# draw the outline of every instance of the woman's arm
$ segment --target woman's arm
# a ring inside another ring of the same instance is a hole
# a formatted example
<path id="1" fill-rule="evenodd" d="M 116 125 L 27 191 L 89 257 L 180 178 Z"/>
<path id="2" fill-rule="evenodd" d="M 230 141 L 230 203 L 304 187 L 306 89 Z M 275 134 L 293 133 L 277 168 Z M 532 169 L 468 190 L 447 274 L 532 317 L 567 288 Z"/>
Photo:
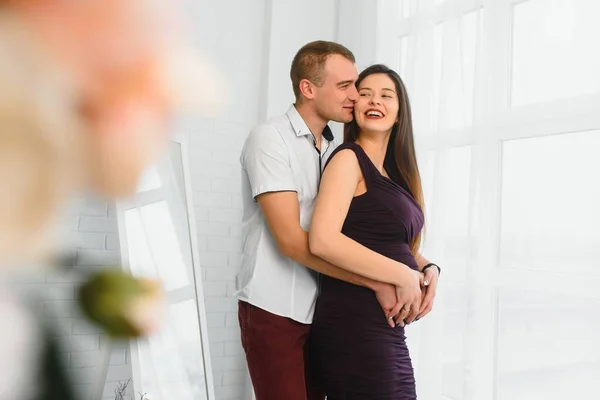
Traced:
<path id="1" fill-rule="evenodd" d="M 371 250 L 341 233 L 342 226 L 362 175 L 356 156 L 353 151 L 348 149 L 339 151 L 330 161 L 323 175 L 312 219 L 309 235 L 309 244 L 311 252 L 321 258 L 339 267 L 374 280 L 389 283 L 399 287 L 411 286 L 416 281 L 418 287 L 418 280 L 413 271 L 406 265 L 393 260 Z"/>
<path id="2" fill-rule="evenodd" d="M 417 253 L 415 257 L 418 267 L 419 271 L 422 271 L 425 266 L 430 263 L 430 261 L 424 257 L 421 253 Z"/>
<path id="3" fill-rule="evenodd" d="M 422 318 L 430 312 L 432 308 L 436 293 L 439 276 L 439 269 L 435 267 L 427 269 L 424 274 L 424 283 L 425 289 L 423 298 L 417 319 Z M 420 272 L 422 269 L 431 262 L 418 252 L 415 258 Z"/>
<path id="4" fill-rule="evenodd" d="M 429 260 L 424 257 L 421 253 L 417 253 L 415 257 L 418 267 L 419 271 L 422 272 L 424 268 L 428 265 L 432 264 Z M 436 276 L 435 277 L 439 277 L 439 273 L 440 273 L 439 267 L 438 266 L 434 264 L 435 268 L 427 268 L 427 269 L 424 273 L 430 277 Z M 426 278 L 426 281 L 431 282 L 431 279 L 427 280 Z"/>

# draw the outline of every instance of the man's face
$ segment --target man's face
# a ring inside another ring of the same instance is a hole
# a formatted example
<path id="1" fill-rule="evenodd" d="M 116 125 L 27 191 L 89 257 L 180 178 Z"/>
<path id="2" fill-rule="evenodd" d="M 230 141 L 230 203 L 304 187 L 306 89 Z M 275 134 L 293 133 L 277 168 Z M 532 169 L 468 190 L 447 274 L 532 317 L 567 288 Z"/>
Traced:
<path id="1" fill-rule="evenodd" d="M 344 123 L 352 121 L 354 105 L 358 99 L 358 95 L 355 83 L 358 77 L 358 73 L 355 63 L 340 55 L 332 55 L 327 59 L 323 73 L 324 82 L 320 87 L 315 87 L 315 102 L 316 112 L 324 119 Z"/>

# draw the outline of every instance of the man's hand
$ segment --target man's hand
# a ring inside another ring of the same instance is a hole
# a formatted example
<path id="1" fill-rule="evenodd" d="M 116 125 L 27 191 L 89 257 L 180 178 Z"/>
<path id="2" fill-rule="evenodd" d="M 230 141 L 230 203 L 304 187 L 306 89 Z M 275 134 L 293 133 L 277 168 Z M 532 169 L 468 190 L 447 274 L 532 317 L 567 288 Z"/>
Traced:
<path id="1" fill-rule="evenodd" d="M 429 313 L 432 309 L 436 293 L 439 276 L 439 270 L 435 267 L 430 267 L 432 268 L 427 268 L 424 274 L 423 287 L 423 299 L 419 313 L 416 320 L 420 319 Z"/>
<path id="2" fill-rule="evenodd" d="M 393 285 L 389 284 L 381 283 L 378 288 L 375 292 L 376 297 L 380 305 L 383 310 L 388 323 L 392 328 L 396 325 L 393 319 L 394 315 L 392 313 L 393 309 L 397 306 L 398 302 L 396 293 L 396 289 Z"/>

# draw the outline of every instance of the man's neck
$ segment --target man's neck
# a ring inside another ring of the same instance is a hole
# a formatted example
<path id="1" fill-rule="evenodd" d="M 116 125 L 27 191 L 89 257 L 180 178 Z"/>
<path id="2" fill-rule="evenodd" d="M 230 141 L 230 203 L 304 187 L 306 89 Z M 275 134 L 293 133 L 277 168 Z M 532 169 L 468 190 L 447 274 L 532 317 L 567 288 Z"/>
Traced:
<path id="1" fill-rule="evenodd" d="M 296 109 L 312 133 L 316 140 L 319 145 L 321 142 L 322 133 L 326 126 L 328 121 L 324 120 L 315 113 L 314 110 L 305 103 L 295 104 Z"/>

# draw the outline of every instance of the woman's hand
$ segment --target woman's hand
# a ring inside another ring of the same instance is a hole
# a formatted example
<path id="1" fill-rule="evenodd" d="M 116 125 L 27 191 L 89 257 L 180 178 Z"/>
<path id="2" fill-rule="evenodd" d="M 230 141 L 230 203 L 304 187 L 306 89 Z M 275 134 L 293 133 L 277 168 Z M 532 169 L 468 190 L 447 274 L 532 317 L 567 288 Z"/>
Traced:
<path id="1" fill-rule="evenodd" d="M 415 320 L 419 314 L 421 309 L 421 302 L 422 292 L 421 288 L 423 284 L 423 276 L 420 272 L 409 269 L 405 271 L 404 282 L 406 283 L 401 286 L 396 287 L 396 293 L 398 301 L 397 304 L 388 316 L 388 320 L 395 319 L 396 323 L 397 324 L 403 327 L 407 324 L 409 324 Z"/>
<path id="2" fill-rule="evenodd" d="M 432 309 L 436 293 L 439 276 L 439 270 L 435 267 L 430 267 L 432 268 L 427 268 L 424 274 L 423 285 L 423 298 L 418 315 L 416 319 L 420 319 L 429 313 Z"/>

